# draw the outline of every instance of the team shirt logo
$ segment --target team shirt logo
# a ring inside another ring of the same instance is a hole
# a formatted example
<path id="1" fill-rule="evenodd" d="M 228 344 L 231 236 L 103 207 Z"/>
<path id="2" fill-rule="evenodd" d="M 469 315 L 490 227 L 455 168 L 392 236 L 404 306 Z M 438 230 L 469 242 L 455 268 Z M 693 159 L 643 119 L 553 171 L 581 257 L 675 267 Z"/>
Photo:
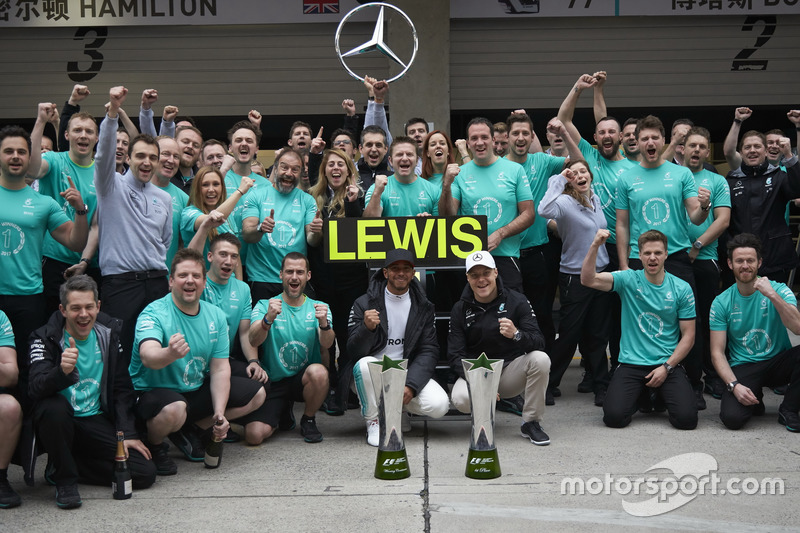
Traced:
<path id="1" fill-rule="evenodd" d="M 283 366 L 288 370 L 292 372 L 297 372 L 308 363 L 309 353 L 308 347 L 306 344 L 299 341 L 291 341 L 284 344 L 279 351 L 279 358 Z"/>
<path id="2" fill-rule="evenodd" d="M 664 325 L 663 320 L 657 314 L 650 312 L 643 312 L 637 318 L 637 322 L 642 333 L 654 339 L 659 337 L 663 333 Z"/>
<path id="3" fill-rule="evenodd" d="M 662 198 L 653 198 L 646 201 L 642 207 L 642 216 L 649 225 L 656 226 L 666 223 L 670 217 L 670 207 L 666 200 Z"/>

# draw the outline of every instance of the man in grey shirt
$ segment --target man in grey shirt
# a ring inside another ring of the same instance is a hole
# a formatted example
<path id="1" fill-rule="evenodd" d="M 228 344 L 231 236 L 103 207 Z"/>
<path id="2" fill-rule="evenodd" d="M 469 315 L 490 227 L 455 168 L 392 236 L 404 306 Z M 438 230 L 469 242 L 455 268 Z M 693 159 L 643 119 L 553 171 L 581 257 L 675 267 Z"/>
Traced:
<path id="1" fill-rule="evenodd" d="M 99 141 L 95 161 L 95 184 L 98 200 L 99 242 L 100 251 L 99 260 L 102 276 L 103 307 L 105 312 L 124 321 L 121 339 L 125 356 L 130 357 L 137 317 L 146 305 L 168 293 L 167 271 L 165 267 L 166 256 L 172 237 L 172 200 L 167 192 L 150 183 L 159 163 L 159 146 L 152 136 L 144 134 L 134 138 L 129 145 L 130 169 L 123 175 L 116 172 L 114 159 L 118 113 L 128 93 L 126 87 L 118 86 L 109 90 L 110 106 L 106 117 L 101 124 Z"/>

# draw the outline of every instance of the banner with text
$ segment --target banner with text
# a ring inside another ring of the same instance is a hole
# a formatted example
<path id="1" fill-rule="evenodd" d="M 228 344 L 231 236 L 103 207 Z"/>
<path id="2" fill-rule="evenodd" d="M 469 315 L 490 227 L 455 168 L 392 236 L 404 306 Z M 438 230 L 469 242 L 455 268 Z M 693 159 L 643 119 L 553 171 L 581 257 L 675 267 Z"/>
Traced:
<path id="1" fill-rule="evenodd" d="M 397 248 L 407 248 L 418 260 L 417 266 L 450 266 L 463 265 L 465 259 L 471 252 L 487 249 L 487 216 L 424 217 L 350 218 L 338 218 L 325 221 L 323 229 L 323 257 L 326 262 L 367 262 L 382 263 L 388 251 Z"/>

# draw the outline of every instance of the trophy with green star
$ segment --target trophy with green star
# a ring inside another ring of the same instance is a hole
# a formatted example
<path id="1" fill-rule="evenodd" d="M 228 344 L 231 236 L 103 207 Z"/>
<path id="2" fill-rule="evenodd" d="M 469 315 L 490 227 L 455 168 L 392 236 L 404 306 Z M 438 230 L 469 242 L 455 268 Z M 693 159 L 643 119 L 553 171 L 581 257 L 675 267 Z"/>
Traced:
<path id="1" fill-rule="evenodd" d="M 379 479 L 393 480 L 407 478 L 410 474 L 401 428 L 404 390 L 406 384 L 407 360 L 393 360 L 384 355 L 382 361 L 370 362 L 369 367 L 378 407 L 379 431 L 379 442 L 374 476 Z"/>
<path id="2" fill-rule="evenodd" d="M 491 479 L 501 476 L 498 454 L 494 442 L 494 420 L 496 400 L 503 364 L 502 360 L 489 360 L 483 352 L 477 359 L 463 359 L 462 363 L 470 398 L 472 424 L 470 445 L 465 474 L 468 477 L 476 479 Z"/>

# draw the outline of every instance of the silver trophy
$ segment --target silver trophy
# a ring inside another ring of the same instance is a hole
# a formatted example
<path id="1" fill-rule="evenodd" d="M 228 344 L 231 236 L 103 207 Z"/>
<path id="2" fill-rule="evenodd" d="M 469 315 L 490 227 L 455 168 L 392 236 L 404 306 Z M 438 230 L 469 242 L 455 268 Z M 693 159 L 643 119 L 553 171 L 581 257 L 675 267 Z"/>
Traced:
<path id="1" fill-rule="evenodd" d="M 498 454 L 494 442 L 494 420 L 496 400 L 503 364 L 503 360 L 492 360 L 487 358 L 485 352 L 477 359 L 463 359 L 462 363 L 470 398 L 472 426 L 470 446 L 465 474 L 468 478 L 481 479 L 489 479 L 501 476 Z"/>
<path id="2" fill-rule="evenodd" d="M 403 412 L 403 398 L 407 372 L 407 360 L 393 360 L 384 355 L 383 360 L 369 363 L 369 371 L 371 376 L 378 408 L 379 430 L 379 443 L 374 476 L 379 479 L 393 480 L 407 478 L 410 474 L 401 428 Z"/>

